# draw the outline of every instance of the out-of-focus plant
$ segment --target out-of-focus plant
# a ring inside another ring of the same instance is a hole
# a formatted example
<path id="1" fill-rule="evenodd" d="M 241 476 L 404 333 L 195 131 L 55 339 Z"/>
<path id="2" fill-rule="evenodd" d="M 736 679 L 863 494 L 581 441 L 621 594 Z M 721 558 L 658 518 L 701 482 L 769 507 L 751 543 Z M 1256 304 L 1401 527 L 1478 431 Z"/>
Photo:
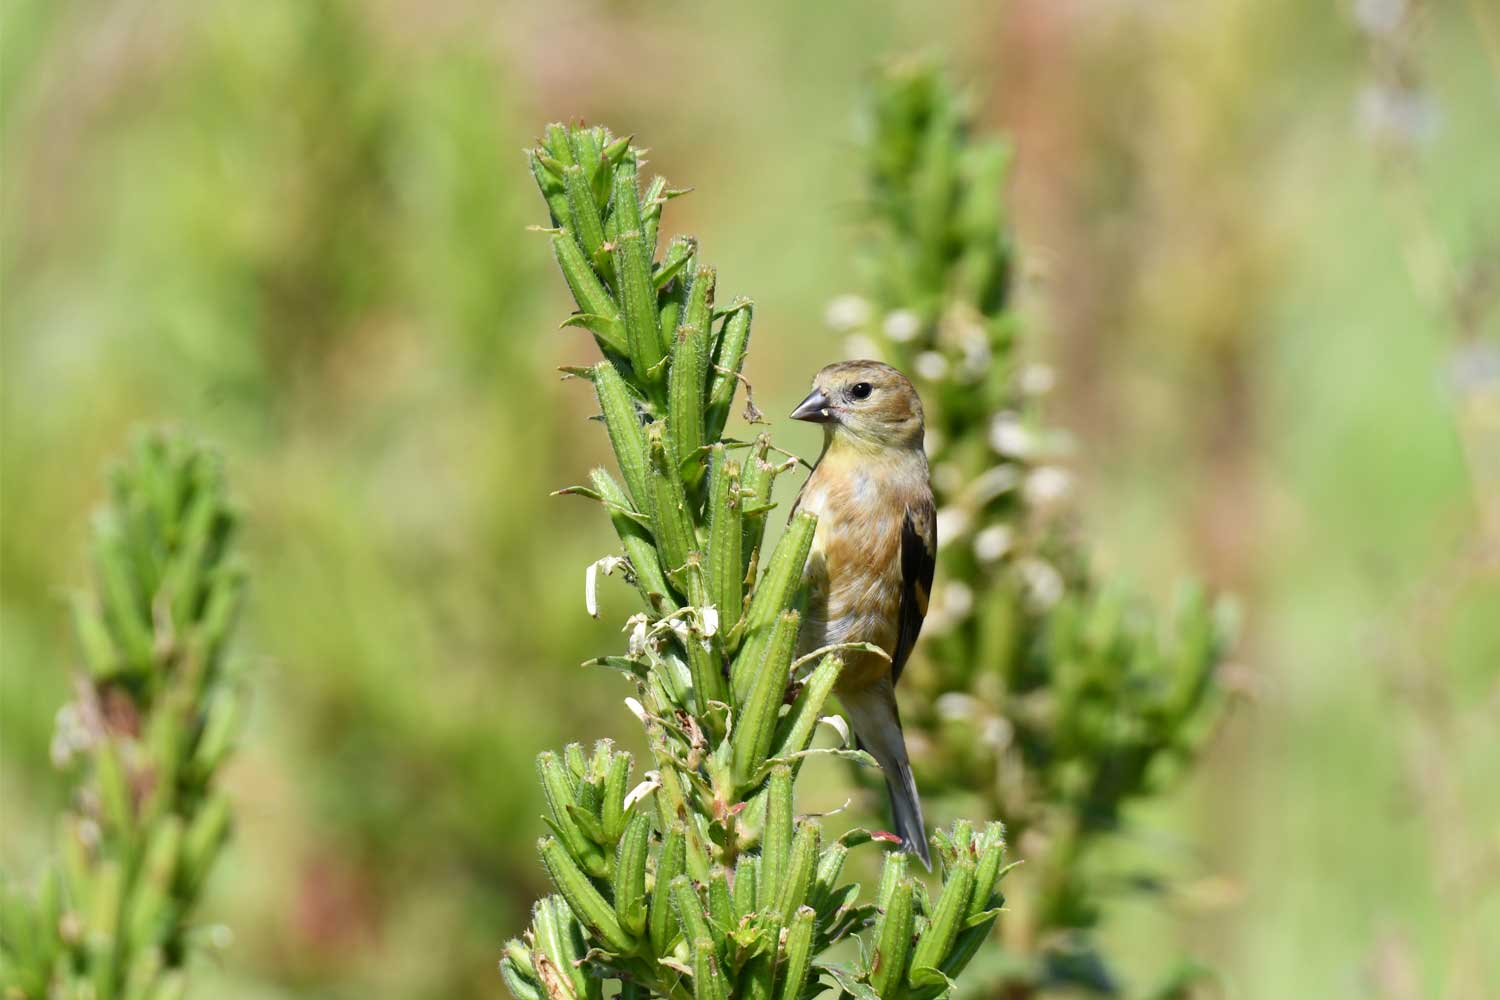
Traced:
<path id="1" fill-rule="evenodd" d="M 829 324 L 850 336 L 850 352 L 879 356 L 912 375 L 926 404 L 940 551 L 937 586 L 918 658 L 904 685 L 902 712 L 921 789 L 930 798 L 978 792 L 991 816 L 1002 820 L 1027 862 L 1007 916 L 1004 996 L 1030 996 L 1054 987 L 1116 992 L 1116 977 L 1084 933 L 1097 923 L 1104 885 L 1089 861 L 1092 850 L 1121 828 L 1123 809 L 1134 800 L 1157 794 L 1192 761 L 1223 700 L 1214 674 L 1227 646 L 1226 623 L 1197 587 L 1183 586 L 1170 619 L 1160 623 L 1132 596 L 1095 578 L 1065 516 L 1070 475 L 1060 466 L 1067 440 L 1041 422 L 1040 399 L 1053 380 L 1047 368 L 1023 362 L 1024 335 L 1010 301 L 1014 261 L 1002 198 L 1011 150 L 998 138 L 974 134 L 966 104 L 936 65 L 925 60 L 895 66 L 878 79 L 869 111 L 867 149 L 869 233 L 863 239 L 870 297 L 846 296 L 830 305 Z"/>
<path id="2" fill-rule="evenodd" d="M 241 599 L 243 578 L 231 548 L 237 518 L 229 507 L 219 463 L 211 454 L 176 436 L 144 435 L 111 480 L 111 500 L 94 525 L 95 589 L 77 598 L 74 619 L 87 673 L 78 679 L 76 699 L 60 712 L 53 751 L 59 766 L 82 765 L 76 805 L 60 822 L 57 863 L 43 875 L 34 895 L 8 885 L 0 928 L 6 998 L 165 1000 L 185 995 L 185 969 L 191 950 L 191 912 L 230 830 L 230 803 L 214 781 L 234 742 L 245 703 L 242 685 L 226 660 L 226 646 Z"/>
<path id="3" fill-rule="evenodd" d="M 907 855 L 889 853 L 873 905 L 840 878 L 850 848 L 873 837 L 857 830 L 825 844 L 819 819 L 795 815 L 794 786 L 802 762 L 811 754 L 838 754 L 872 763 L 860 750 L 811 748 L 815 728 L 842 666 L 837 646 L 795 660 L 800 580 L 816 521 L 800 514 L 764 560 L 762 540 L 778 465 L 766 434 L 749 443 L 723 437 L 750 335 L 752 304 L 742 299 L 715 307 L 715 274 L 689 237 L 677 237 L 656 257 L 661 208 L 674 193 L 659 178 L 639 191 L 639 150 L 603 129 L 553 125 L 530 160 L 552 216 L 551 246 L 580 311 L 567 322 L 591 331 L 605 359 L 572 372 L 592 381 L 623 481 L 596 469 L 590 486 L 563 491 L 599 500 L 615 525 L 624 551 L 590 567 L 588 605 L 593 612 L 596 575 L 620 570 L 639 590 L 645 609 L 628 620 L 628 652 L 598 660 L 636 683 L 629 706 L 645 728 L 653 768 L 633 787 L 631 756 L 601 740 L 590 754 L 577 744 L 537 758 L 552 832 L 538 847 L 557 894 L 538 902 L 530 931 L 509 943 L 500 968 L 517 1000 L 600 998 L 609 979 L 628 997 L 799 998 L 830 984 L 845 995 L 921 1000 L 945 994 L 987 934 L 998 912 L 1005 840 L 999 823 L 978 832 L 965 822 L 937 835 L 943 886 L 936 899 L 907 870 Z M 870 930 L 851 964 L 833 963 L 825 954 L 836 942 Z"/>

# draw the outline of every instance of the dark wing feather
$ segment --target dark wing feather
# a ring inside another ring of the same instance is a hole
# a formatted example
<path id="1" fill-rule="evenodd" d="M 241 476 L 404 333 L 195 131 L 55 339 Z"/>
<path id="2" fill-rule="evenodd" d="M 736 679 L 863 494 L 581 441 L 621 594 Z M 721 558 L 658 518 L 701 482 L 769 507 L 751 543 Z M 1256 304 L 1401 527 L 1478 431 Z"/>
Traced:
<path id="1" fill-rule="evenodd" d="M 935 567 L 936 539 L 934 512 L 930 500 L 908 509 L 903 522 L 901 551 L 902 571 L 902 593 L 900 605 L 898 638 L 892 663 L 893 681 L 898 680 L 915 644 L 927 611 Z"/>

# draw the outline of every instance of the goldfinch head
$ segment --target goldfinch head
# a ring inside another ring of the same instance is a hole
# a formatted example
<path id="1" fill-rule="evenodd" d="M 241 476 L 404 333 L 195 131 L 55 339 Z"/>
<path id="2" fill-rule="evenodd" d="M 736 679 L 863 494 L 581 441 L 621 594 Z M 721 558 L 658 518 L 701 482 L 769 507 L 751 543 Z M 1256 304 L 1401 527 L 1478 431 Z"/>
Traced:
<path id="1" fill-rule="evenodd" d="M 831 438 L 847 435 L 863 443 L 888 447 L 922 449 L 924 418 L 921 402 L 911 382 L 895 368 L 877 361 L 857 360 L 835 363 L 824 368 L 814 377 L 812 391 L 792 413 L 791 418 L 824 424 Z"/>

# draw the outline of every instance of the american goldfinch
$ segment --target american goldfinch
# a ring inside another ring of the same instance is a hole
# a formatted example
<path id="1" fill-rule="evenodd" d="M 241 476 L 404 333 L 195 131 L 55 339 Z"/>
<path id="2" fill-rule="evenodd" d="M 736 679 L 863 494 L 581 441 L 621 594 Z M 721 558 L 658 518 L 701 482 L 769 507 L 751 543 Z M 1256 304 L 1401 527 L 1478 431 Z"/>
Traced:
<path id="1" fill-rule="evenodd" d="M 816 374 L 812 390 L 790 416 L 824 425 L 824 448 L 793 509 L 817 513 L 818 521 L 804 576 L 807 603 L 799 638 L 802 654 L 835 643 L 866 642 L 885 650 L 890 659 L 866 651 L 848 651 L 836 691 L 862 746 L 875 758 L 885 773 L 895 826 L 905 849 L 915 852 L 930 869 L 930 857 L 920 803 L 903 737 L 893 688 L 913 648 L 927 610 L 936 553 L 935 515 L 924 446 L 924 418 L 921 402 L 911 382 L 893 367 L 873 361 L 850 361 L 830 365 Z"/>

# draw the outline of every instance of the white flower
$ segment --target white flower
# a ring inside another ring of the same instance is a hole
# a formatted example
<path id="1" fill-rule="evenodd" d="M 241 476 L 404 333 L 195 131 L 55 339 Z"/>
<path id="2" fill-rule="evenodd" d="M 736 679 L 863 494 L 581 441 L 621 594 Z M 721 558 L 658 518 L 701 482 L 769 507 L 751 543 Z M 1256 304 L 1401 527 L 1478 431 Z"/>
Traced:
<path id="1" fill-rule="evenodd" d="M 1015 465 L 1006 464 L 993 467 L 985 471 L 971 483 L 967 490 L 966 501 L 977 507 L 983 507 L 996 497 L 1013 489 L 1019 484 L 1021 473 Z"/>
<path id="2" fill-rule="evenodd" d="M 996 452 L 1006 457 L 1025 458 L 1035 453 L 1037 442 L 1035 436 L 1023 425 L 1018 415 L 1011 412 L 1003 412 L 995 415 L 991 422 L 989 430 L 989 442 Z"/>
<path id="3" fill-rule="evenodd" d="M 986 527 L 975 536 L 973 547 L 976 557 L 982 562 L 993 562 L 1001 558 L 1012 548 L 1014 541 L 1014 531 L 1009 525 L 997 524 Z"/>
<path id="4" fill-rule="evenodd" d="M 929 381 L 938 381 L 946 378 L 949 373 L 950 366 L 946 357 L 936 351 L 924 351 L 917 356 L 914 363 L 915 370 L 919 376 Z"/>
<path id="5" fill-rule="evenodd" d="M 891 340 L 904 343 L 912 341 L 921 333 L 922 325 L 920 317 L 913 311 L 904 309 L 898 309 L 888 314 L 883 325 L 884 332 Z"/>
<path id="6" fill-rule="evenodd" d="M 661 786 L 659 771 L 647 771 L 646 779 L 629 791 L 625 797 L 623 807 L 627 811 L 637 802 Z"/>
<path id="7" fill-rule="evenodd" d="M 848 746 L 851 741 L 851 734 L 847 722 L 842 716 L 834 715 L 819 717 L 819 722 L 827 725 L 834 729 L 839 735 L 841 746 Z"/>
<path id="8" fill-rule="evenodd" d="M 868 301 L 858 295 L 846 294 L 834 298 L 828 305 L 825 312 L 825 322 L 831 328 L 838 331 L 849 331 L 864 326 L 869 320 L 871 313 L 871 307 Z"/>
<path id="9" fill-rule="evenodd" d="M 647 715 L 641 702 L 637 699 L 633 697 L 628 697 L 623 700 L 627 708 L 640 722 L 645 723 L 647 720 Z M 648 778 L 652 772 L 647 772 Z"/>
<path id="10" fill-rule="evenodd" d="M 937 543 L 940 549 L 946 544 L 962 536 L 967 529 L 970 517 L 966 511 L 958 507 L 945 507 L 936 512 L 936 527 Z"/>
<path id="11" fill-rule="evenodd" d="M 941 718 L 953 720 L 966 720 L 976 717 L 982 707 L 981 703 L 971 695 L 964 692 L 953 691 L 942 695 L 934 702 L 934 708 Z"/>
<path id="12" fill-rule="evenodd" d="M 699 625 L 700 632 L 703 638 L 710 638 L 718 632 L 720 619 L 718 609 L 714 606 L 710 605 L 698 609 Z"/>
<path id="13" fill-rule="evenodd" d="M 1071 490 L 1072 476 L 1065 470 L 1055 466 L 1041 466 L 1032 471 L 1027 478 L 1023 489 L 1028 501 L 1034 505 L 1043 507 L 1051 505 L 1065 498 Z"/>
<path id="14" fill-rule="evenodd" d="M 620 556 L 606 556 L 590 564 L 586 569 L 585 592 L 585 604 L 587 612 L 591 617 L 598 618 L 597 587 L 597 574 L 601 569 L 606 576 L 611 575 L 615 569 L 628 565 L 628 560 Z"/>
<path id="15" fill-rule="evenodd" d="M 844 351 L 848 357 L 875 360 L 879 360 L 881 356 L 880 347 L 874 340 L 864 334 L 854 333 L 845 337 L 843 345 Z"/>
<path id="16" fill-rule="evenodd" d="M 1056 385 L 1056 378 L 1054 370 L 1049 366 L 1034 363 L 1024 367 L 1019 376 L 1019 384 L 1023 393 L 1032 396 L 1041 396 L 1049 392 Z"/>
<path id="17" fill-rule="evenodd" d="M 1019 566 L 1029 591 L 1029 595 L 1035 606 L 1044 609 L 1054 605 L 1063 594 L 1064 583 L 1060 573 L 1050 564 L 1035 558 L 1026 560 Z"/>
<path id="18" fill-rule="evenodd" d="M 628 619 L 623 629 L 629 632 L 628 647 L 631 656 L 638 656 L 645 653 L 650 643 L 649 621 L 645 613 L 638 613 Z"/>

